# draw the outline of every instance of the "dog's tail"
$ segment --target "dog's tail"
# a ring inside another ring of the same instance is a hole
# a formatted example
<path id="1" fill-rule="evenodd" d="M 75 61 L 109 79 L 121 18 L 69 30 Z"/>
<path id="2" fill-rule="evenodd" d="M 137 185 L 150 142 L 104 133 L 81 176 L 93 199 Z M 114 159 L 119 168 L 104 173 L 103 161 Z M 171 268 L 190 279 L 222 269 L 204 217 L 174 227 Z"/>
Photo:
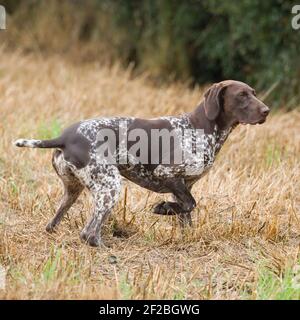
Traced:
<path id="1" fill-rule="evenodd" d="M 63 148 L 63 144 L 60 137 L 55 139 L 49 140 L 40 140 L 22 139 L 15 140 L 13 144 L 18 147 L 40 148 Z"/>

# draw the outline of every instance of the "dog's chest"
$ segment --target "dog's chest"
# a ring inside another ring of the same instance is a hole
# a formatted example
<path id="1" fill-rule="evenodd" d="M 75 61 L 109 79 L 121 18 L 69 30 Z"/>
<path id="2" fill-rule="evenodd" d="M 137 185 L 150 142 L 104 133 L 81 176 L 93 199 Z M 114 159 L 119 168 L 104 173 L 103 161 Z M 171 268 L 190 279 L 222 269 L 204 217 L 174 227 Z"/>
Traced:
<path id="1" fill-rule="evenodd" d="M 219 131 L 217 127 L 214 128 L 213 132 L 209 134 L 205 134 L 203 130 L 194 129 L 187 118 L 183 117 L 179 118 L 169 117 L 167 118 L 178 133 L 184 139 L 181 139 L 181 147 L 183 156 L 181 163 L 170 165 L 159 164 L 153 172 L 155 176 L 162 177 L 175 177 L 177 176 L 195 178 L 201 178 L 212 166 L 218 153 L 230 132 L 230 129 L 222 131 Z"/>

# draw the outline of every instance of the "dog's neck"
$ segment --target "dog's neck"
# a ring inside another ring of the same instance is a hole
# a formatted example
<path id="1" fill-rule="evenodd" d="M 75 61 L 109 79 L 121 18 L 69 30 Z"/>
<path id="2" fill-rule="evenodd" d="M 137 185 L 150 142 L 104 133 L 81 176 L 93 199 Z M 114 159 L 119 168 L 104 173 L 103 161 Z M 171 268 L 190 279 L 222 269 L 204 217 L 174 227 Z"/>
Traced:
<path id="1" fill-rule="evenodd" d="M 219 132 L 224 131 L 226 131 L 236 127 L 237 123 L 225 114 L 222 110 L 215 120 L 209 120 L 206 115 L 204 107 L 204 102 L 201 102 L 194 111 L 188 113 L 188 117 L 191 123 L 195 129 L 203 129 L 205 133 L 205 134 L 209 134 L 213 132 L 214 131 L 216 127 Z"/>
<path id="2" fill-rule="evenodd" d="M 222 110 L 215 120 L 209 120 L 205 113 L 204 106 L 204 102 L 201 102 L 194 111 L 188 113 L 188 117 L 190 122 L 195 129 L 203 129 L 205 134 L 216 134 L 218 138 L 224 142 L 230 133 L 237 125 L 234 121 L 227 116 Z"/>

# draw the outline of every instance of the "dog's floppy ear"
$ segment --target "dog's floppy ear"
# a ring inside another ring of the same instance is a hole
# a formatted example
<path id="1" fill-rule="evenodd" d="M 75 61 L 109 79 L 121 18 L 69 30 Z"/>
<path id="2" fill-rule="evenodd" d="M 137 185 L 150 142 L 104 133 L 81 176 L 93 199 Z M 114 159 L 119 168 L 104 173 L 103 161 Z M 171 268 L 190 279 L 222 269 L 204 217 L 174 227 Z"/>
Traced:
<path id="1" fill-rule="evenodd" d="M 221 107 L 221 96 L 222 90 L 226 87 L 221 84 L 221 83 L 218 83 L 214 84 L 205 92 L 204 97 L 204 108 L 206 116 L 209 120 L 215 120 L 219 114 Z"/>

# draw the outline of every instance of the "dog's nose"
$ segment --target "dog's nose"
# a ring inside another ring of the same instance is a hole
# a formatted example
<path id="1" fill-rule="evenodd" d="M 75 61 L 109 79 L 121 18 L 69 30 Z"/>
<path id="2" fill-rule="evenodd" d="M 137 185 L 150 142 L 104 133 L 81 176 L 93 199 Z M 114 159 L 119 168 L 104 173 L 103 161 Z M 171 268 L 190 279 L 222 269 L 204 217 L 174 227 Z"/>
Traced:
<path id="1" fill-rule="evenodd" d="M 266 117 L 269 113 L 270 111 L 271 110 L 267 107 L 264 107 L 261 111 L 262 115 Z"/>

